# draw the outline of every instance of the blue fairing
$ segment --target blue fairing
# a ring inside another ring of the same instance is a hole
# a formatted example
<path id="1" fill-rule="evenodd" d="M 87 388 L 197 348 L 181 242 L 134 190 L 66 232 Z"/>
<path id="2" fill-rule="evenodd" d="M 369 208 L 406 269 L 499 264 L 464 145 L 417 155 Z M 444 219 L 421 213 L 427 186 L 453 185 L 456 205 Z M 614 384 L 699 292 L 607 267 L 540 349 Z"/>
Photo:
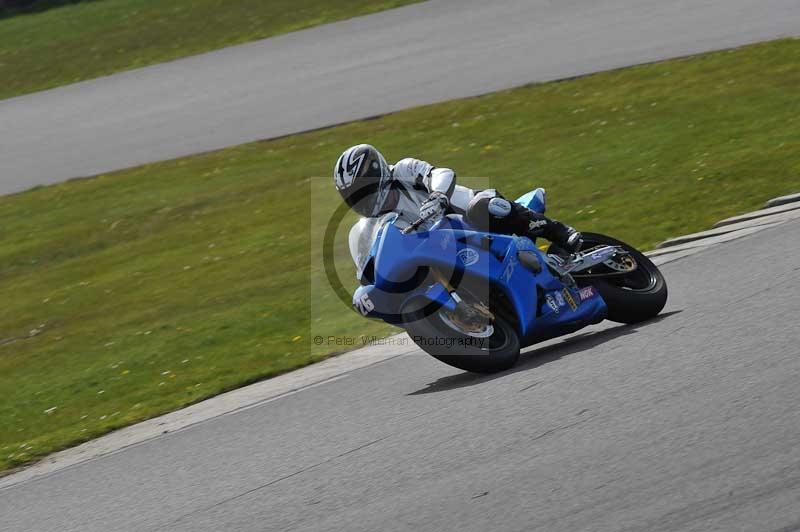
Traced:
<path id="1" fill-rule="evenodd" d="M 428 268 L 435 268 L 457 289 L 462 281 L 471 287 L 486 288 L 486 294 L 501 292 L 511 315 L 516 316 L 519 335 L 524 345 L 561 335 L 602 320 L 606 313 L 606 306 L 599 294 L 591 287 L 580 290 L 567 287 L 544 266 L 537 274 L 521 263 L 518 255 L 521 250 L 535 254 L 541 265 L 545 264 L 544 256 L 528 238 L 475 231 L 458 216 L 450 216 L 435 224 L 431 230 L 404 235 L 392 222 L 385 225 L 372 245 L 368 270 L 363 275 L 371 281 L 355 290 L 353 305 L 366 316 L 402 325 L 401 309 L 413 298 L 437 303 L 433 308 L 455 309 L 455 303 L 443 286 L 424 276 Z M 534 191 L 531 202 L 540 202 L 543 211 L 545 196 Z"/>
<path id="2" fill-rule="evenodd" d="M 516 200 L 516 202 L 531 210 L 540 214 L 544 214 L 546 207 L 546 196 L 544 188 L 538 188 L 527 193 Z"/>

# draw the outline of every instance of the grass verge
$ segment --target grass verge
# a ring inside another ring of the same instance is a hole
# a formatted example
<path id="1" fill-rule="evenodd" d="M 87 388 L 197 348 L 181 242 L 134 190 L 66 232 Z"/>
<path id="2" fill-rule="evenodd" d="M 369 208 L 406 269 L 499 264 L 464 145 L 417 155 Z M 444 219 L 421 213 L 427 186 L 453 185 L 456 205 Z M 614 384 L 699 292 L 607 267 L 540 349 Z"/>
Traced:
<path id="1" fill-rule="evenodd" d="M 343 347 L 312 345 L 311 335 L 383 334 L 389 329 L 346 311 L 331 293 L 309 289 L 322 266 L 312 259 L 311 244 L 325 222 L 309 207 L 314 175 L 324 176 L 325 199 L 332 207 L 339 200 L 327 180 L 336 157 L 347 144 L 370 140 L 392 158 L 414 155 L 469 175 L 493 176 L 493 184 L 512 197 L 537 185 L 548 187 L 550 214 L 579 228 L 611 234 L 645 249 L 665 238 L 706 228 L 719 219 L 760 206 L 765 199 L 800 189 L 800 68 L 800 40 L 787 40 L 444 103 L 282 139 L 261 142 L 38 189 L 0 199 L 0 378 L 0 468 L 9 468 L 116 428 L 180 407 L 221 392 L 316 361 Z"/>
<path id="2" fill-rule="evenodd" d="M 177 0 L 155 2 L 151 0 L 105 0 L 67 5 L 46 11 L 16 16 L 0 20 L 0 99 L 49 88 L 216 49 L 413 3 L 420 0 Z"/>

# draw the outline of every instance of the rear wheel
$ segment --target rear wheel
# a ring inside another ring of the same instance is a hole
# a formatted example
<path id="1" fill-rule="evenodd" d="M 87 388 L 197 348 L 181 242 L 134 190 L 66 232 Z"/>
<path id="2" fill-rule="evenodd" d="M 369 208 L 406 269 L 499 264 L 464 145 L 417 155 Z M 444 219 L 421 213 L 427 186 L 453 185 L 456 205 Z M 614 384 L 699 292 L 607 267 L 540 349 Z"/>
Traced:
<path id="1" fill-rule="evenodd" d="M 608 308 L 607 320 L 625 323 L 636 323 L 648 320 L 659 314 L 666 303 L 668 294 L 665 279 L 655 264 L 646 256 L 631 246 L 617 239 L 596 233 L 583 233 L 584 249 L 601 245 L 619 246 L 627 252 L 627 256 L 621 258 L 620 262 L 611 266 L 603 264 L 575 275 L 576 282 L 581 286 L 594 285 L 600 293 Z"/>
<path id="2" fill-rule="evenodd" d="M 518 335 L 513 325 L 501 316 L 493 315 L 477 306 L 478 312 L 471 313 L 468 320 L 462 315 L 442 309 L 426 317 L 421 317 L 413 310 L 404 312 L 410 320 L 404 325 L 408 333 L 416 344 L 430 355 L 444 363 L 462 370 L 479 373 L 493 373 L 511 368 L 519 358 L 520 350 L 520 343 Z"/>

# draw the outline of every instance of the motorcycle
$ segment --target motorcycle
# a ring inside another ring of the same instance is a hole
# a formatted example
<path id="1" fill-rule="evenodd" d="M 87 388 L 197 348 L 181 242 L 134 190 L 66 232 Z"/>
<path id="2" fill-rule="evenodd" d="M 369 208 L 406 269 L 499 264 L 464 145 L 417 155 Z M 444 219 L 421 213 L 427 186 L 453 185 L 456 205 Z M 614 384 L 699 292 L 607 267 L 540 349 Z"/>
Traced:
<path id="1" fill-rule="evenodd" d="M 427 221 L 420 219 L 403 229 L 399 227 L 397 214 L 391 213 L 378 218 L 362 218 L 350 231 L 349 242 L 360 285 L 354 292 L 353 305 L 360 314 L 402 327 L 421 349 L 444 363 L 469 372 L 489 373 L 507 370 L 517 362 L 521 349 L 548 339 L 568 334 L 605 319 L 628 324 L 649 320 L 663 309 L 667 299 L 667 285 L 661 272 L 645 255 L 622 241 L 596 233 L 583 233 L 584 243 L 580 252 L 568 254 L 553 244 L 544 252 L 529 238 L 474 230 L 460 215 L 447 215 L 426 228 Z M 544 189 L 536 189 L 515 201 L 541 214 L 546 210 Z"/>

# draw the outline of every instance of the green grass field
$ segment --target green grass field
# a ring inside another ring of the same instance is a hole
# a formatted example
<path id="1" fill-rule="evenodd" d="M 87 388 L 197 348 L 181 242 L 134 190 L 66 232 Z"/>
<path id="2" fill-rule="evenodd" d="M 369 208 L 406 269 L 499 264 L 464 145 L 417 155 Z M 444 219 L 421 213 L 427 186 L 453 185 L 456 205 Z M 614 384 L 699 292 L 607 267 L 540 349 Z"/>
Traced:
<path id="1" fill-rule="evenodd" d="M 41 12 L 0 19 L 0 99 L 110 74 L 115 72 L 170 60 L 215 49 L 413 3 L 420 0 L 173 0 L 169 1 L 137 0 L 104 0 L 67 5 Z"/>
<path id="2" fill-rule="evenodd" d="M 9 468 L 108 431 L 174 409 L 227 390 L 319 360 L 339 348 L 313 346 L 311 336 L 381 334 L 389 328 L 363 320 L 343 307 L 329 291 L 314 291 L 321 269 L 314 243 L 327 220 L 308 198 L 322 194 L 329 209 L 339 200 L 328 179 L 337 155 L 350 144 L 369 140 L 394 159 L 412 155 L 458 170 L 460 175 L 490 176 L 493 184 L 512 197 L 540 184 L 548 189 L 550 214 L 581 229 L 608 233 L 646 249 L 665 238 L 706 228 L 721 218 L 759 207 L 766 198 L 800 190 L 800 40 L 787 40 L 454 101 L 277 140 L 261 142 L 38 189 L 0 199 L 0 398 L 0 468 Z"/>

